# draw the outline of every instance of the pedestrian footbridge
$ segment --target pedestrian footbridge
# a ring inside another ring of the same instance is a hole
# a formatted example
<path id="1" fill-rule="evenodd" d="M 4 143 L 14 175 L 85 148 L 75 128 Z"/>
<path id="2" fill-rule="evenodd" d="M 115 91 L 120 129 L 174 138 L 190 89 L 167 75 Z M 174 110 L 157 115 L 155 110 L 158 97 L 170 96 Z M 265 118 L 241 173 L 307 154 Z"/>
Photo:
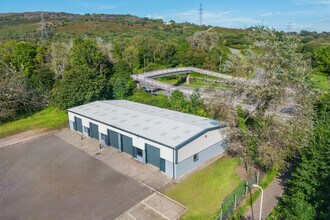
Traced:
<path id="1" fill-rule="evenodd" d="M 154 78 L 158 78 L 160 77 L 181 74 L 188 74 L 192 72 L 195 72 L 210 76 L 216 77 L 222 79 L 229 81 L 233 81 L 234 77 L 227 75 L 211 71 L 198 68 L 194 67 L 178 67 L 176 68 L 170 68 L 145 72 L 141 74 L 137 74 L 131 75 L 131 78 L 135 81 L 139 82 L 139 83 L 144 85 L 148 85 L 152 87 L 168 91 L 170 93 L 175 90 L 178 90 L 182 92 L 186 95 L 188 96 L 192 95 L 194 90 L 192 89 L 175 86 L 165 83 L 154 80 Z"/>

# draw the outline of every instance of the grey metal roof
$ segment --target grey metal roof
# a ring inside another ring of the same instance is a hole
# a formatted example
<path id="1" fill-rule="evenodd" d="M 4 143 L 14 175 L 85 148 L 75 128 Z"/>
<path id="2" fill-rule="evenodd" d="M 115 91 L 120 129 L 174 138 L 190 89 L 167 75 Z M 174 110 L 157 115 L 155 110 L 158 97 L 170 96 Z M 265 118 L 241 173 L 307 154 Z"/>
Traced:
<path id="1" fill-rule="evenodd" d="M 68 111 L 93 119 L 100 122 L 137 135 L 172 148 L 175 148 L 199 136 L 207 131 L 223 127 L 224 125 L 215 120 L 161 108 L 124 100 L 109 100 L 105 101 L 97 101 L 69 109 Z"/>

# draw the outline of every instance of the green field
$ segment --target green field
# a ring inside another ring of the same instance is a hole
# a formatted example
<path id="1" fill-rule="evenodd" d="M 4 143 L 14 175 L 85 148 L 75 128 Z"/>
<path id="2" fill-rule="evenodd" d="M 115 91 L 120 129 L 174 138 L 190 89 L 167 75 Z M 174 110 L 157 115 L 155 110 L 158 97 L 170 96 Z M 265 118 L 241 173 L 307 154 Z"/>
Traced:
<path id="1" fill-rule="evenodd" d="M 0 138 L 3 137 L 33 129 L 58 129 L 63 127 L 67 125 L 68 119 L 66 111 L 60 110 L 56 108 L 52 107 L 49 107 L 45 109 L 28 117 L 11 122 L 6 123 L 2 125 L 0 125 Z"/>
<path id="2" fill-rule="evenodd" d="M 226 155 L 202 170 L 198 171 L 169 189 L 164 193 L 168 196 L 186 206 L 188 210 L 182 217 L 182 219 L 214 219 L 218 213 L 217 212 L 222 200 L 238 186 L 242 181 L 235 171 L 239 164 L 238 158 L 232 158 Z"/>

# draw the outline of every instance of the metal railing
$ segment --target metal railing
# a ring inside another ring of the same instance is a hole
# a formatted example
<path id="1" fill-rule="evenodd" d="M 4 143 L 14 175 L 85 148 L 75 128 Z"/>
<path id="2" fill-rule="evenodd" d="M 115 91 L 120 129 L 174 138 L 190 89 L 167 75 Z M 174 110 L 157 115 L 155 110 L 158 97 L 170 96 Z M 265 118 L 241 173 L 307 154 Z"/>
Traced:
<path id="1" fill-rule="evenodd" d="M 243 200 L 251 190 L 252 185 L 254 184 L 258 184 L 262 180 L 265 175 L 265 173 L 260 171 L 257 171 L 248 177 L 248 181 L 246 182 L 241 182 L 223 201 L 220 206 L 220 210 L 218 215 L 215 220 L 222 220 L 226 219 L 233 213 L 235 209 L 239 207 Z"/>
<path id="2" fill-rule="evenodd" d="M 192 72 L 195 72 L 215 77 L 229 80 L 235 78 L 232 76 L 226 75 L 224 74 L 211 71 L 198 68 L 194 67 L 177 67 L 175 68 L 170 68 L 158 70 L 151 71 L 145 72 L 141 74 L 135 74 L 130 76 L 135 80 L 137 80 L 143 78 L 149 78 L 159 76 L 165 76 L 168 74 L 176 74 L 174 73 L 180 74 Z"/>

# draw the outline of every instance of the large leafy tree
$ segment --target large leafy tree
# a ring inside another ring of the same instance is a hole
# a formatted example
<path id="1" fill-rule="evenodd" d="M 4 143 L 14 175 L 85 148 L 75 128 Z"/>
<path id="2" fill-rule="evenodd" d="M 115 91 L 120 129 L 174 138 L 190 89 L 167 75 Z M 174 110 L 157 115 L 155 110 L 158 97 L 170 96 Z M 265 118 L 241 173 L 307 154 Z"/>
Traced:
<path id="1" fill-rule="evenodd" d="M 112 84 L 113 88 L 113 94 L 114 98 L 119 99 L 123 99 L 133 94 L 135 87 L 136 87 L 134 82 L 131 78 L 130 75 L 134 73 L 133 72 L 131 68 L 125 61 L 121 60 L 115 64 L 114 69 L 114 73 L 111 79 Z"/>
<path id="2" fill-rule="evenodd" d="M 330 154 L 330 95 L 326 94 L 316 105 L 316 115 L 314 121 L 313 135 L 307 147 L 301 150 L 298 157 L 296 158 L 295 169 L 290 180 L 286 191 L 279 206 L 277 207 L 272 215 L 273 218 L 278 219 L 330 219 L 330 206 L 328 201 L 330 196 L 330 188 L 329 184 L 330 178 L 330 164 L 329 160 Z"/>
<path id="3" fill-rule="evenodd" d="M 59 80 L 56 87 L 53 92 L 56 103 L 62 108 L 66 108 L 100 99 L 107 99 L 111 97 L 110 77 L 112 73 L 112 65 L 105 55 L 97 46 L 95 40 L 81 38 L 79 37 L 74 40 L 69 56 L 69 63 L 64 72 L 63 79 Z"/>
<path id="4" fill-rule="evenodd" d="M 222 120 L 227 121 L 231 127 L 229 151 L 240 156 L 247 170 L 254 165 L 267 169 L 284 166 L 285 158 L 294 155 L 298 148 L 302 148 L 307 145 L 309 138 L 310 130 L 312 123 L 314 91 L 309 83 L 309 72 L 306 64 L 302 58 L 297 52 L 298 46 L 295 36 L 291 35 L 280 34 L 273 30 L 264 28 L 255 30 L 252 34 L 251 38 L 255 39 L 255 43 L 251 49 L 246 51 L 242 54 L 236 55 L 241 57 L 230 56 L 225 67 L 234 75 L 242 78 L 233 81 L 233 92 L 225 95 L 222 92 L 212 104 L 212 108 L 215 116 Z M 292 113 L 289 117 L 278 109 L 285 107 L 291 108 Z M 252 80 L 251 75 L 255 75 Z"/>
<path id="5" fill-rule="evenodd" d="M 21 73 L 10 67 L 4 62 L 0 61 L 0 124 L 7 121 L 12 120 L 22 115 L 29 114 L 41 109 L 46 105 L 46 101 L 44 96 L 37 89 L 30 86 L 29 80 L 26 76 Z"/>
<path id="6" fill-rule="evenodd" d="M 28 83 L 31 87 L 36 88 L 42 92 L 47 92 L 53 87 L 54 81 L 54 74 L 49 67 L 48 52 L 46 48 L 42 45 L 38 45 L 27 42 L 23 42 L 10 41 L 0 46 L 0 59 L 17 71 L 26 77 Z"/>

